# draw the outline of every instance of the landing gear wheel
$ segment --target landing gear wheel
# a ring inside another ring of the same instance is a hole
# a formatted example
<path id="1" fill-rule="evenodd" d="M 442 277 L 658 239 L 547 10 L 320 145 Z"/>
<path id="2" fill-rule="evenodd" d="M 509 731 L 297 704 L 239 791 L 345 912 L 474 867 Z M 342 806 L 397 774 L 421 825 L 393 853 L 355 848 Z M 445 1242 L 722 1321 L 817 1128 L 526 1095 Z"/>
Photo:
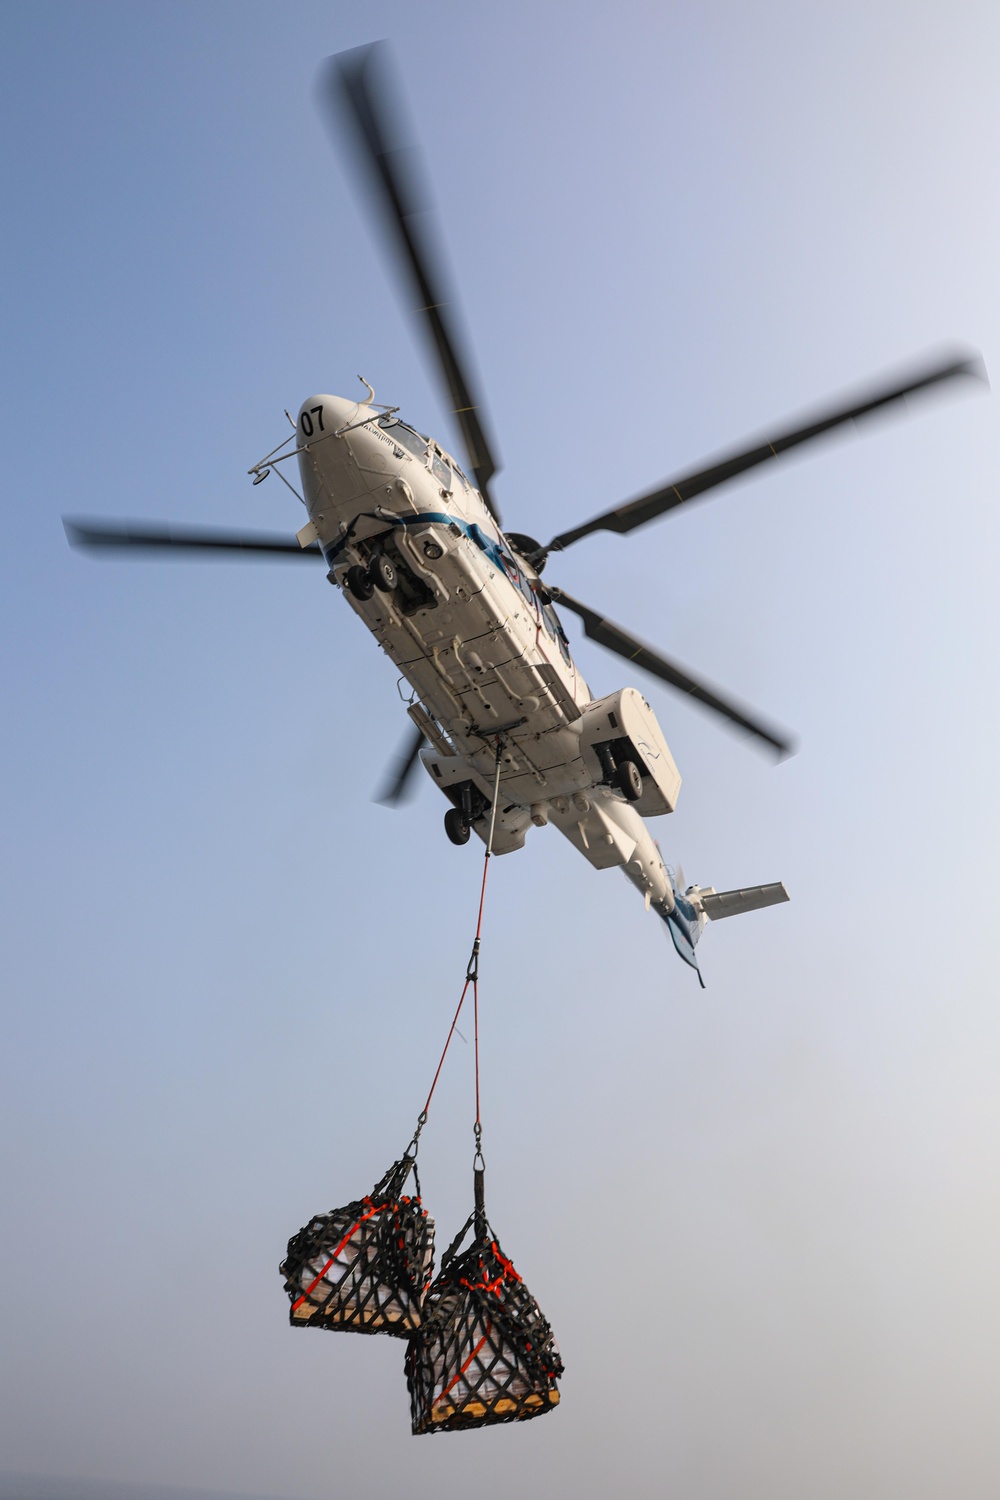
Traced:
<path id="1" fill-rule="evenodd" d="M 639 800 L 642 794 L 642 776 L 636 764 L 630 760 L 624 760 L 617 766 L 615 774 L 617 785 L 627 800 L 634 803 Z"/>
<path id="2" fill-rule="evenodd" d="M 367 572 L 367 576 L 371 584 L 383 592 L 390 593 L 396 588 L 397 580 L 396 570 L 390 559 L 384 554 L 377 554 L 371 559 Z"/>
<path id="3" fill-rule="evenodd" d="M 470 837 L 471 829 L 460 808 L 452 807 L 445 814 L 444 821 L 446 833 L 451 842 L 457 845 L 463 845 L 467 843 Z"/>
<path id="4" fill-rule="evenodd" d="M 374 586 L 365 569 L 358 564 L 348 569 L 346 576 L 346 584 L 350 592 L 357 600 L 364 602 L 371 599 L 374 591 Z"/>

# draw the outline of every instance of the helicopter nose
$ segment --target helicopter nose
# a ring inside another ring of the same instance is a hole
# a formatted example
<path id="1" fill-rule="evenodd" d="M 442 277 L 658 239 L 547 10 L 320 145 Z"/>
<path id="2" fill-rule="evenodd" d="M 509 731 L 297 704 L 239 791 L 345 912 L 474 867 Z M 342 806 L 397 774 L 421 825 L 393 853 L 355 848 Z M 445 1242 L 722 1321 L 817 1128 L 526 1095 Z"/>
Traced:
<path id="1" fill-rule="evenodd" d="M 297 425 L 298 436 L 307 440 L 338 431 L 362 419 L 368 409 L 357 402 L 347 398 L 326 394 L 319 394 L 306 399 L 300 407 Z"/>

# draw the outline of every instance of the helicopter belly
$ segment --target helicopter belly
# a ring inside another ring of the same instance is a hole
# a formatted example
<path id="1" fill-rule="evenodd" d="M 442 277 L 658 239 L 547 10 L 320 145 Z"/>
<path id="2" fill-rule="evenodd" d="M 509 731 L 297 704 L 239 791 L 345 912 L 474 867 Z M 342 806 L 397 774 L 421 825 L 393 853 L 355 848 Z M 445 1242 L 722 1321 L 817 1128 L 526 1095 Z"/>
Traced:
<path id="1" fill-rule="evenodd" d="M 526 601 L 461 531 L 456 538 L 452 524 L 421 517 L 418 524 L 396 526 L 382 540 L 428 595 L 424 603 L 408 611 L 396 595 L 375 594 L 370 601 L 357 600 L 347 591 L 349 601 L 416 691 L 418 697 L 452 739 L 477 741 L 499 730 L 543 738 L 581 717 L 567 677 L 554 669 L 538 639 L 539 628 Z M 567 746 L 554 757 L 565 761 Z M 579 754 L 574 736 L 572 753 Z"/>

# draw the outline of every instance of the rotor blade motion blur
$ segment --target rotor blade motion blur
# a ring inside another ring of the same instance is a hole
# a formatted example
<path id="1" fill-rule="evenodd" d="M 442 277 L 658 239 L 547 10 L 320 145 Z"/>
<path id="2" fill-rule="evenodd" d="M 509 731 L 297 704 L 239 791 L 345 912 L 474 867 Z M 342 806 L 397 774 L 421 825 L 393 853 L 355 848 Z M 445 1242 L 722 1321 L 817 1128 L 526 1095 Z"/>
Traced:
<path id="1" fill-rule="evenodd" d="M 323 561 L 322 553 L 315 543 L 303 549 L 295 538 L 263 533 L 246 533 L 202 527 L 186 528 L 172 525 L 130 521 L 111 523 L 64 519 L 63 524 L 70 544 L 83 550 L 111 553 L 132 550 L 148 554 L 163 553 L 173 555 L 196 552 L 235 552 L 247 557 L 274 556 L 303 558 Z"/>
<path id="2" fill-rule="evenodd" d="M 768 744 L 783 758 L 794 752 L 794 744 L 790 739 L 743 708 L 722 696 L 717 690 L 691 676 L 688 672 L 601 615 L 557 588 L 552 587 L 546 590 L 553 601 L 566 607 L 577 614 L 583 622 L 585 634 L 591 639 L 655 676 Z"/>
<path id="3" fill-rule="evenodd" d="M 468 465 L 490 511 L 499 524 L 499 515 L 488 485 L 498 466 L 484 427 L 485 413 L 476 395 L 456 336 L 455 319 L 443 295 L 446 282 L 440 258 L 431 253 L 427 231 L 431 219 L 425 195 L 420 192 L 414 150 L 401 147 L 392 101 L 400 98 L 400 90 L 388 71 L 388 47 L 381 42 L 331 56 L 322 73 L 322 95 L 331 112 L 344 107 L 354 125 L 360 164 L 366 178 L 375 186 L 416 293 L 415 316 L 431 343 L 463 441 Z"/>
<path id="4" fill-rule="evenodd" d="M 407 798 L 413 787 L 413 774 L 418 764 L 419 751 L 426 740 L 422 730 L 415 728 L 403 743 L 387 779 L 375 800 L 385 806 L 394 806 Z"/>
<path id="5" fill-rule="evenodd" d="M 986 382 L 986 372 L 978 355 L 953 356 L 948 361 L 940 361 L 913 372 L 909 378 L 845 398 L 800 425 L 757 441 L 753 446 L 677 478 L 628 503 L 556 536 L 545 551 L 560 551 L 595 531 L 609 531 L 624 534 L 798 446 L 819 438 L 845 425 L 904 400 L 907 396 L 958 378 L 975 378 Z"/>

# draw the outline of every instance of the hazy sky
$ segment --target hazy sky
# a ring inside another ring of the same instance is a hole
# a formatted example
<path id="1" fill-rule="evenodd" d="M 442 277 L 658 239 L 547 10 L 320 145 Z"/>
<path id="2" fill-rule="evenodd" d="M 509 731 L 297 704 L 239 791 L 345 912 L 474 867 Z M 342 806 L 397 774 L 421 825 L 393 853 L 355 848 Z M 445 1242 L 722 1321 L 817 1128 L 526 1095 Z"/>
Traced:
<path id="1" fill-rule="evenodd" d="M 1000 1146 L 997 870 L 998 409 L 986 393 L 945 400 L 781 466 L 629 539 L 597 535 L 558 560 L 557 581 L 799 734 L 799 756 L 777 768 L 740 739 L 569 631 L 595 693 L 634 681 L 651 698 L 685 779 L 678 812 L 655 827 L 666 857 L 717 888 L 784 878 L 792 904 L 709 928 L 701 948 L 704 994 L 622 879 L 592 871 L 552 829 L 494 867 L 483 962 L 484 1102 L 491 1220 L 553 1324 L 566 1364 L 562 1406 L 547 1421 L 432 1441 L 410 1438 L 401 1343 L 291 1332 L 277 1266 L 288 1238 L 312 1213 L 366 1192 L 409 1138 L 457 992 L 474 918 L 480 847 L 452 848 L 432 786 L 395 814 L 369 800 L 406 726 L 392 671 L 318 568 L 94 563 L 66 548 L 63 512 L 297 529 L 303 512 L 276 480 L 252 489 L 244 471 L 287 432 L 283 411 L 314 390 L 354 393 L 358 371 L 420 428 L 453 438 L 385 263 L 312 102 L 316 68 L 327 53 L 388 35 L 405 78 L 504 467 L 496 489 L 510 525 L 546 537 L 829 395 L 954 341 L 977 348 L 1000 379 L 998 7 L 982 3 L 584 3 L 174 4 L 8 4 L 2 11 L 4 490 L 2 714 L 0 1469 L 304 1497 L 607 1497 L 767 1500 L 994 1500 L 1000 1463 Z M 471 1049 L 458 1042 L 423 1141 L 424 1190 L 445 1245 L 471 1204 Z"/>

